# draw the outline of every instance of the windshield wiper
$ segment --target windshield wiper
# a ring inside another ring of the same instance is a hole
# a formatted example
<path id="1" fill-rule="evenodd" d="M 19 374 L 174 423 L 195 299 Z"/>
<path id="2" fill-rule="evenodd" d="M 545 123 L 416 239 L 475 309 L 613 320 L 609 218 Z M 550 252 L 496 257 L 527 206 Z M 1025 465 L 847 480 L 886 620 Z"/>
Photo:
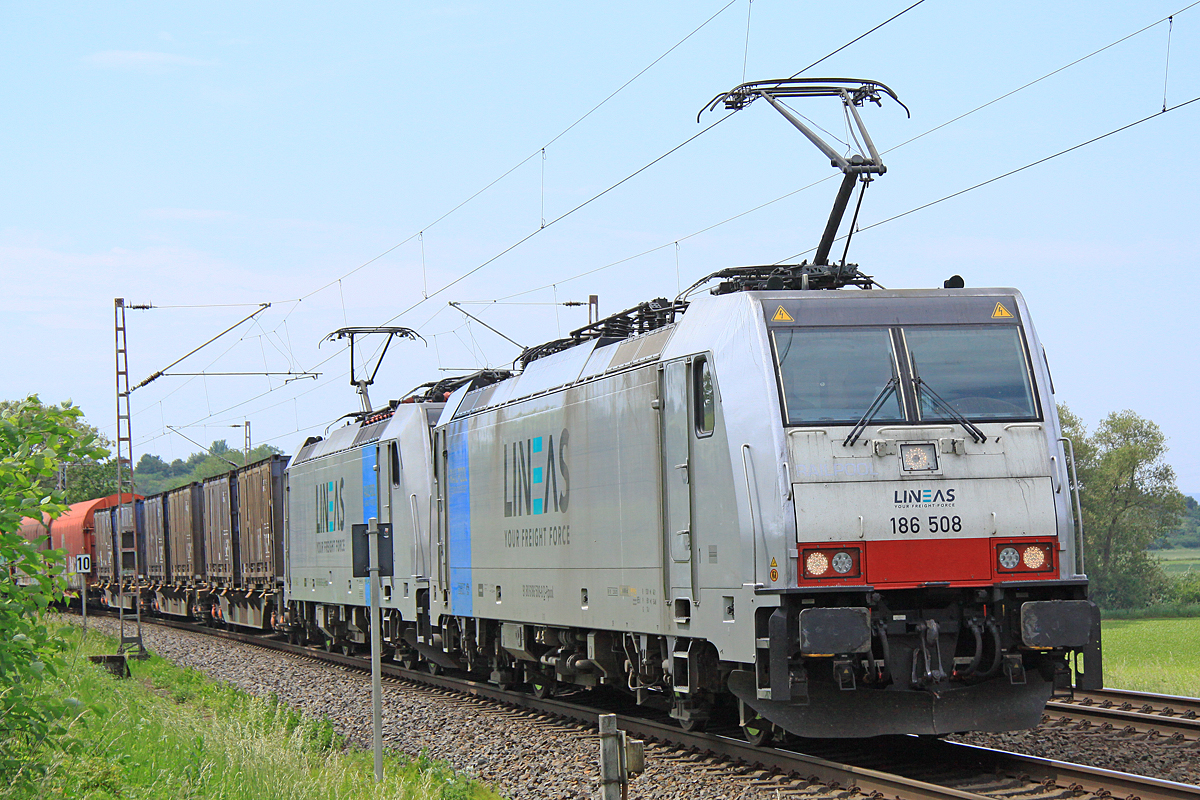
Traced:
<path id="1" fill-rule="evenodd" d="M 899 384 L 896 378 L 892 377 L 879 393 L 863 415 L 851 430 L 843 442 L 843 446 L 851 446 L 856 443 L 865 428 L 879 411 L 889 396 L 896 392 Z"/>
<path id="2" fill-rule="evenodd" d="M 935 407 L 939 408 L 954 421 L 961 425 L 971 436 L 976 443 L 984 443 L 987 437 L 978 427 L 959 412 L 953 408 L 944 400 L 920 377 L 915 377 L 913 381 L 919 409 L 920 398 L 922 387 L 934 403 Z"/>

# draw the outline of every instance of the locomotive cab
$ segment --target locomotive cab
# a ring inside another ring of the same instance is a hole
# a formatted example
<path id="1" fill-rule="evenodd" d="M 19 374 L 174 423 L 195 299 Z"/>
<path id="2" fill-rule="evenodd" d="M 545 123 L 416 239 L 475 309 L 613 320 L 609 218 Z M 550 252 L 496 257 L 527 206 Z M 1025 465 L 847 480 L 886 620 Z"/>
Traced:
<path id="1" fill-rule="evenodd" d="M 784 729 L 810 736 L 1015 729 L 1035 726 L 1053 689 L 1070 689 L 1072 665 L 1082 687 L 1100 686 L 1099 611 L 1087 598 L 1076 502 L 1046 363 L 1021 296 L 1013 289 L 747 293 L 746 301 L 759 308 L 765 349 L 774 374 L 775 446 L 783 476 L 776 530 L 763 530 L 764 557 L 754 571 L 758 593 L 778 595 L 779 607 L 758 609 L 755 669 L 732 671 L 729 686 L 742 702 L 743 722 L 757 714 Z"/>

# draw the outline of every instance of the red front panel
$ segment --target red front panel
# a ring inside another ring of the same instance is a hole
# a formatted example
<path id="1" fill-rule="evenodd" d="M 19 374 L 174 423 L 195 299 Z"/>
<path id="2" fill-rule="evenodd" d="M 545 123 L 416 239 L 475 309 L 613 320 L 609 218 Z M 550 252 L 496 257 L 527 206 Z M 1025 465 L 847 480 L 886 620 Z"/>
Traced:
<path id="1" fill-rule="evenodd" d="M 1057 541 L 1052 540 L 1021 538 L 914 539 L 891 541 L 869 541 L 838 545 L 826 543 L 798 546 L 801 557 L 799 586 L 849 584 L 869 584 L 879 588 L 920 586 L 926 584 L 986 584 L 998 581 L 1022 580 L 1044 580 L 1058 578 Z M 824 578 L 810 578 L 804 568 L 803 554 L 819 549 L 823 553 L 863 548 L 855 566 L 861 566 L 861 577 L 842 578 L 829 571 Z M 1004 569 L 999 564 L 998 555 L 1006 545 L 1022 546 L 1040 544 L 1047 560 L 1035 570 L 1021 565 L 1014 569 Z"/>
<path id="2" fill-rule="evenodd" d="M 874 585 L 893 583 L 913 584 L 967 581 L 990 581 L 993 575 L 991 542 L 985 538 L 872 541 L 865 542 L 867 550 L 867 583 Z"/>

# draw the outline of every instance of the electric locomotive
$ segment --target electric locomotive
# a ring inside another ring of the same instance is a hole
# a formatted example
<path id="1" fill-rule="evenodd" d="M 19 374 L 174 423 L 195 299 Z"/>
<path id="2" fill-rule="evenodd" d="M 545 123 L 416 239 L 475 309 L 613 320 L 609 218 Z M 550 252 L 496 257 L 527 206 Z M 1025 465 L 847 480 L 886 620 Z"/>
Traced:
<path id="1" fill-rule="evenodd" d="M 734 712 L 749 739 L 762 744 L 781 731 L 815 738 L 1033 728 L 1052 692 L 1101 686 L 1099 611 L 1087 598 L 1078 500 L 1047 362 L 1024 300 L 1015 289 L 967 289 L 956 275 L 941 289 L 887 290 L 844 259 L 832 264 L 828 256 L 853 188 L 885 170 L 855 108 L 893 92 L 877 82 L 802 79 L 743 85 L 713 101 L 735 109 L 765 97 L 843 170 L 842 187 L 812 263 L 722 269 L 708 297 L 646 302 L 523 353 L 515 373 L 491 371 L 436 385 L 374 410 L 359 380 L 365 408 L 326 439 L 310 439 L 290 465 L 286 625 L 298 636 L 349 648 L 368 639 L 366 581 L 351 571 L 349 531 L 373 517 L 389 527 L 394 572 L 383 584 L 383 636 L 398 659 L 471 672 L 502 685 L 527 683 L 540 695 L 564 685 L 617 688 L 693 727 Z M 839 96 L 870 152 L 842 158 L 788 111 L 781 97 Z"/>

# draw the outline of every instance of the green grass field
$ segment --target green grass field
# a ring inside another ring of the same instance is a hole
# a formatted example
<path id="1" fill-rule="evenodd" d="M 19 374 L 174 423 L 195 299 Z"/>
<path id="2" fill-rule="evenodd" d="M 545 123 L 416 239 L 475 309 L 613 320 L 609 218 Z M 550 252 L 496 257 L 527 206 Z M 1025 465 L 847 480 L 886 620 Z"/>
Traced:
<path id="1" fill-rule="evenodd" d="M 1152 555 L 1161 559 L 1164 571 L 1169 575 L 1176 575 L 1191 571 L 1200 573 L 1200 548 L 1178 548 L 1152 551 Z"/>
<path id="2" fill-rule="evenodd" d="M 385 782 L 374 784 L 371 752 L 346 746 L 328 720 L 308 720 L 273 698 L 257 699 L 193 670 L 181 668 L 154 655 L 147 661 L 130 661 L 132 679 L 118 680 L 87 660 L 87 655 L 115 651 L 116 640 L 91 630 L 81 646 L 78 627 L 58 625 L 58 635 L 68 643 L 67 666 L 55 681 L 55 690 L 80 709 L 62 748 L 41 747 L 30 754 L 30 763 L 14 781 L 0 787 L 0 798 L 26 800 L 116 800 L 120 798 L 185 798 L 223 800 L 259 800 L 263 798 L 317 800 L 500 800 L 494 792 L 424 755 L 413 760 L 397 752 L 385 752 Z"/>
<path id="3" fill-rule="evenodd" d="M 1103 622 L 1103 637 L 1105 685 L 1114 688 L 1173 694 L 1193 697 L 1200 696 L 1200 618 L 1108 620 Z"/>

